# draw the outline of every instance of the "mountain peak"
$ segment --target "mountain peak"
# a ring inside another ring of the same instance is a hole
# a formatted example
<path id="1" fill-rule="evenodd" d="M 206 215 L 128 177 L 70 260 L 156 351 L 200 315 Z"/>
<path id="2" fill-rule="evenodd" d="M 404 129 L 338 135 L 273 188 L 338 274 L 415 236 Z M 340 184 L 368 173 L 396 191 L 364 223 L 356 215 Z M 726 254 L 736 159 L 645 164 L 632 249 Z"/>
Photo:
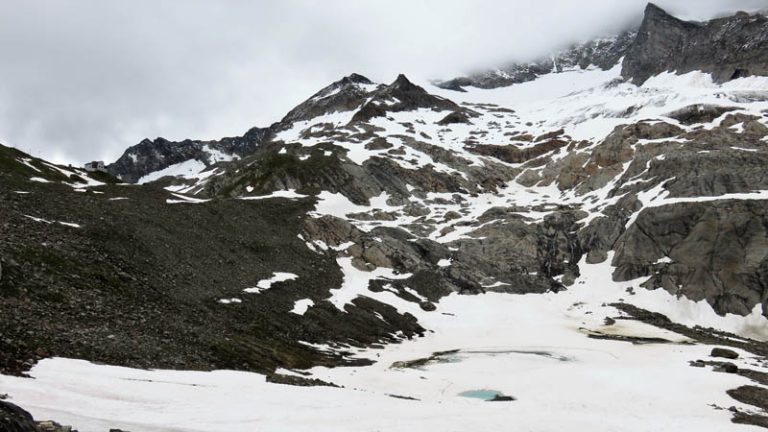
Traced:
<path id="1" fill-rule="evenodd" d="M 682 20 L 672 15 L 662 8 L 653 3 L 648 3 L 645 9 L 643 21 L 642 20 L 640 31 L 649 30 L 649 26 L 659 24 L 663 26 L 669 25 L 696 26 L 698 25 L 695 23 Z"/>
<path id="2" fill-rule="evenodd" d="M 450 100 L 439 97 L 430 93 L 422 87 L 411 82 L 404 74 L 400 74 L 392 84 L 381 87 L 374 93 L 374 97 L 367 102 L 353 117 L 352 122 L 365 122 L 374 117 L 384 116 L 388 112 L 412 111 L 419 109 L 430 109 L 436 111 L 446 111 L 459 112 L 463 109 Z"/>
<path id="3" fill-rule="evenodd" d="M 654 3 L 650 2 L 646 5 L 645 12 L 645 16 L 652 15 L 669 15 L 666 11 Z"/>
<path id="4" fill-rule="evenodd" d="M 395 81 L 390 85 L 390 87 L 403 89 L 407 89 L 417 87 L 419 87 L 414 84 L 403 74 L 399 74 Z"/>
<path id="5" fill-rule="evenodd" d="M 623 64 L 622 75 L 636 84 L 641 85 L 652 76 L 668 71 L 675 71 L 680 74 L 696 71 L 710 73 L 717 82 L 723 82 L 739 77 L 751 75 L 768 75 L 768 20 L 758 14 L 752 19 L 744 20 L 744 14 L 738 14 L 701 23 L 681 20 L 671 15 L 653 3 L 649 3 L 637 37 L 627 51 Z"/>
<path id="6" fill-rule="evenodd" d="M 367 84 L 374 84 L 371 80 L 364 76 L 356 73 L 353 73 L 343 78 L 340 82 L 344 83 Z"/>
<path id="7" fill-rule="evenodd" d="M 428 94 L 428 92 L 422 87 L 414 83 L 407 78 L 404 74 L 399 74 L 395 81 L 394 81 L 389 85 L 384 88 L 384 93 L 394 95 L 397 93 L 414 94 Z M 401 95 L 396 97 L 402 97 Z"/>
<path id="8" fill-rule="evenodd" d="M 363 75 L 352 73 L 329 85 L 317 92 L 311 97 L 294 108 L 280 122 L 285 125 L 300 121 L 308 120 L 319 116 L 336 112 L 351 110 L 360 106 L 365 100 L 368 94 L 375 90 L 375 83 Z"/>

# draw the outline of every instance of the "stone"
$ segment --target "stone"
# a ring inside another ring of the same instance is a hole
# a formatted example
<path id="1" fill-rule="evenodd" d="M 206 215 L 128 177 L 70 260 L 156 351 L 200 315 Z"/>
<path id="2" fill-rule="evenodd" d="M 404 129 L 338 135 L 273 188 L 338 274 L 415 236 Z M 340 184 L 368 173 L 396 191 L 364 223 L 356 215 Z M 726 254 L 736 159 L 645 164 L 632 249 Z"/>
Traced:
<path id="1" fill-rule="evenodd" d="M 723 348 L 713 348 L 710 355 L 713 357 L 725 358 L 730 359 L 739 359 L 739 354 L 732 350 Z"/>
<path id="2" fill-rule="evenodd" d="M 32 417 L 28 412 L 13 404 L 6 402 L 0 401 L 0 431 L 7 432 L 40 432 Z"/>
<path id="3" fill-rule="evenodd" d="M 493 397 L 494 398 L 488 399 L 488 402 L 504 402 L 515 401 L 516 399 L 515 397 L 498 394 Z"/>
<path id="4" fill-rule="evenodd" d="M 424 301 L 424 302 L 419 303 L 420 308 L 425 311 L 429 312 L 434 311 L 437 309 L 436 305 L 433 303 L 428 301 Z"/>
<path id="5" fill-rule="evenodd" d="M 735 364 L 731 363 L 721 363 L 720 365 L 716 366 L 713 370 L 716 372 L 720 372 L 733 374 L 738 373 L 738 368 Z"/>

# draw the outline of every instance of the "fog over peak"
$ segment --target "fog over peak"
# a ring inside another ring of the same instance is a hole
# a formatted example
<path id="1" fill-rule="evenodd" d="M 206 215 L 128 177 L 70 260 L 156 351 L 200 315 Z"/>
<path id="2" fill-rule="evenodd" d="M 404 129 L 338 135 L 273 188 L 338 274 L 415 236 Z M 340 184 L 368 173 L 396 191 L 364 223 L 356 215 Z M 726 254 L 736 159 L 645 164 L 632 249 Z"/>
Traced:
<path id="1" fill-rule="evenodd" d="M 327 84 L 356 71 L 376 81 L 391 82 L 402 72 L 415 80 L 446 78 L 487 67 L 540 56 L 570 43 L 618 32 L 640 19 L 647 2 L 639 0 L 539 0 L 535 1 L 387 0 L 295 0 L 270 2 L 181 0 L 134 0 L 127 2 L 96 0 L 45 1 L 41 0 L 3 0 L 0 7 L 0 142 L 58 162 L 79 164 L 90 159 L 114 160 L 128 147 L 147 137 L 211 139 L 242 134 L 252 126 L 265 126 L 279 119 L 291 108 Z M 753 11 L 768 6 L 766 0 L 668 0 L 655 2 L 680 18 L 702 20 L 739 10 Z"/>

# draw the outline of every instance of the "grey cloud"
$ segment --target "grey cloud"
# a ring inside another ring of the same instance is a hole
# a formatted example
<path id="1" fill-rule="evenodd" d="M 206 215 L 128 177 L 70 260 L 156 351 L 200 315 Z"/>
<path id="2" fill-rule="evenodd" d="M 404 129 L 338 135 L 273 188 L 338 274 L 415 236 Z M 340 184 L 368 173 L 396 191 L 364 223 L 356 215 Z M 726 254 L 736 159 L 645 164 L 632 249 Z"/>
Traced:
<path id="1" fill-rule="evenodd" d="M 270 124 L 317 89 L 346 74 L 358 72 L 380 81 L 391 81 L 400 71 L 416 79 L 445 78 L 476 68 L 542 55 L 567 43 L 617 31 L 639 17 L 646 3 L 641 0 L 517 0 L 302 0 L 246 1 L 70 0 L 66 2 L 39 0 L 3 0 L 0 4 L 0 141 L 55 161 L 80 163 L 91 158 L 113 160 L 127 147 L 146 137 L 163 136 L 172 139 L 221 137 L 241 134 L 250 127 Z M 754 10 L 768 6 L 764 0 L 658 1 L 659 5 L 688 19 L 704 19 L 740 9 Z"/>

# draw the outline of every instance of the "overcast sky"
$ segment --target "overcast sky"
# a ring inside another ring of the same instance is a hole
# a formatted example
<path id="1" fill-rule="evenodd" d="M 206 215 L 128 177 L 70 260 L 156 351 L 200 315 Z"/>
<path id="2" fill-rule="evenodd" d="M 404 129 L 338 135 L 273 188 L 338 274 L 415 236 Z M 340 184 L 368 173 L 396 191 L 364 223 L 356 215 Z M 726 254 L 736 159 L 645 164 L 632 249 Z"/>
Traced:
<path id="1" fill-rule="evenodd" d="M 646 3 L 642 0 L 259 0 L 166 0 L 0 0 L 0 142 L 57 162 L 78 164 L 91 159 L 115 160 L 128 147 L 147 137 L 211 139 L 242 134 L 252 126 L 266 126 L 279 119 L 291 108 L 332 81 L 355 71 L 376 81 L 391 82 L 401 71 L 413 79 L 449 78 L 472 69 L 545 54 L 559 45 L 617 31 L 639 17 Z M 658 0 L 659 5 L 687 19 L 706 19 L 725 12 L 768 8 L 768 0 Z"/>

